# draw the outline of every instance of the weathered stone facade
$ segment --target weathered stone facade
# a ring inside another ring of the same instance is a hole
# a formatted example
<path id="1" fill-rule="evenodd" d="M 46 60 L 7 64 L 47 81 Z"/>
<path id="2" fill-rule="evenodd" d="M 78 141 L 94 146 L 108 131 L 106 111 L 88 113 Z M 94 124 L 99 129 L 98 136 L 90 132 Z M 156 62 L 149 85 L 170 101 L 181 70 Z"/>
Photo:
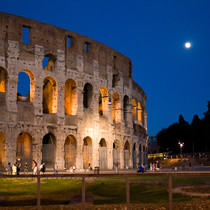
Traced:
<path id="1" fill-rule="evenodd" d="M 69 168 L 74 165 L 78 169 L 87 168 L 89 163 L 93 166 L 98 166 L 102 169 L 111 169 L 117 166 L 121 168 L 136 168 L 137 164 L 146 162 L 147 152 L 146 97 L 145 92 L 132 80 L 132 67 L 131 60 L 118 52 L 103 44 L 76 33 L 50 25 L 10 14 L 0 13 L 0 163 L 3 167 L 9 162 L 14 163 L 17 158 L 30 164 L 33 159 L 40 163 L 44 161 L 49 169 L 57 161 L 60 169 Z M 22 97 L 18 92 L 18 76 L 21 71 L 27 74 L 30 79 L 30 92 L 26 98 Z M 24 34 L 27 29 L 28 37 L 24 38 Z M 46 60 L 46 65 L 42 63 Z"/>

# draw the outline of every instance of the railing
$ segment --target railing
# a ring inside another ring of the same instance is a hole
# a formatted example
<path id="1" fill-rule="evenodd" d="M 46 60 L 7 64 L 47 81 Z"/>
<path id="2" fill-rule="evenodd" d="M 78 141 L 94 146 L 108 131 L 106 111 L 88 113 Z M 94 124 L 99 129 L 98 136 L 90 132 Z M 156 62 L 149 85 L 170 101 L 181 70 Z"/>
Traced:
<path id="1" fill-rule="evenodd" d="M 82 178 L 82 200 L 81 205 L 82 209 L 85 209 L 85 178 L 92 177 L 97 177 L 95 178 L 102 177 L 125 177 L 126 182 L 126 204 L 127 210 L 130 210 L 130 177 L 139 176 L 168 176 L 168 180 L 169 206 L 169 210 L 172 210 L 173 202 L 172 180 L 173 177 L 180 176 L 187 176 L 191 175 L 196 176 L 201 176 L 199 175 L 206 176 L 204 175 L 210 176 L 210 172 L 160 172 L 152 173 L 148 172 L 150 173 L 141 173 L 137 174 L 132 173 L 104 174 L 60 174 L 56 175 L 52 174 L 38 175 L 0 175 L 0 178 L 37 178 L 37 210 L 40 210 L 40 182 L 41 178 L 68 178 L 72 177 Z"/>

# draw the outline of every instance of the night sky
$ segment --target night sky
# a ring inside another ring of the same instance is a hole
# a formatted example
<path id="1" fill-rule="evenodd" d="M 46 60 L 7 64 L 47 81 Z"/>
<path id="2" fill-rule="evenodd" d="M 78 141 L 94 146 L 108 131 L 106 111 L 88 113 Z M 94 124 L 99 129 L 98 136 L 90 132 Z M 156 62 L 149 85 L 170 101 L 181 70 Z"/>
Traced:
<path id="1" fill-rule="evenodd" d="M 2 1 L 0 5 L 0 11 L 34 19 L 39 21 L 57 26 L 89 37 L 99 42 L 103 43 L 129 57 L 132 61 L 134 80 L 140 85 L 147 95 L 148 135 L 156 135 L 162 128 L 166 128 L 171 124 L 178 121 L 179 115 L 182 114 L 185 120 L 190 123 L 196 113 L 202 119 L 207 108 L 207 101 L 210 100 L 210 0 L 112 0 L 75 0 L 45 1 L 11 0 L 9 1 Z M 187 41 L 191 42 L 192 47 L 187 49 L 183 46 Z"/>

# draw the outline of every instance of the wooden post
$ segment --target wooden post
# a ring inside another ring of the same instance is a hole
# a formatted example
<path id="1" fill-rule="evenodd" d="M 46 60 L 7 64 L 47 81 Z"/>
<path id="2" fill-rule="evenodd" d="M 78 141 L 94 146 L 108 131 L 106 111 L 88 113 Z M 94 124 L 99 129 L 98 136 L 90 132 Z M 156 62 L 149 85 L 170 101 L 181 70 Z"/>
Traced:
<path id="1" fill-rule="evenodd" d="M 129 180 L 129 176 L 126 176 L 126 202 L 127 210 L 130 210 L 130 189 Z"/>
<path id="2" fill-rule="evenodd" d="M 37 175 L 37 210 L 40 210 L 40 177 L 41 176 Z"/>
<path id="3" fill-rule="evenodd" d="M 82 209 L 85 209 L 85 178 L 86 177 L 82 176 Z"/>
<path id="4" fill-rule="evenodd" d="M 173 198 L 173 196 L 172 193 L 173 195 L 172 190 L 172 176 L 173 175 L 169 174 L 169 210 L 172 210 Z"/>

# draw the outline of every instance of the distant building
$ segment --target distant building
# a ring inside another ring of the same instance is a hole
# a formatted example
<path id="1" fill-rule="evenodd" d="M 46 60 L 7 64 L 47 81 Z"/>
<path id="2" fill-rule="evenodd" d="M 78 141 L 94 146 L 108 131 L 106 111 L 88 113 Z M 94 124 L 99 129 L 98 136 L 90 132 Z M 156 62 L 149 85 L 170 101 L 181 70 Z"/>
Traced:
<path id="1" fill-rule="evenodd" d="M 157 143 L 157 137 L 155 136 L 151 136 L 150 138 L 149 136 L 148 143 L 148 153 L 151 154 L 155 153 L 159 153 L 159 147 Z"/>

